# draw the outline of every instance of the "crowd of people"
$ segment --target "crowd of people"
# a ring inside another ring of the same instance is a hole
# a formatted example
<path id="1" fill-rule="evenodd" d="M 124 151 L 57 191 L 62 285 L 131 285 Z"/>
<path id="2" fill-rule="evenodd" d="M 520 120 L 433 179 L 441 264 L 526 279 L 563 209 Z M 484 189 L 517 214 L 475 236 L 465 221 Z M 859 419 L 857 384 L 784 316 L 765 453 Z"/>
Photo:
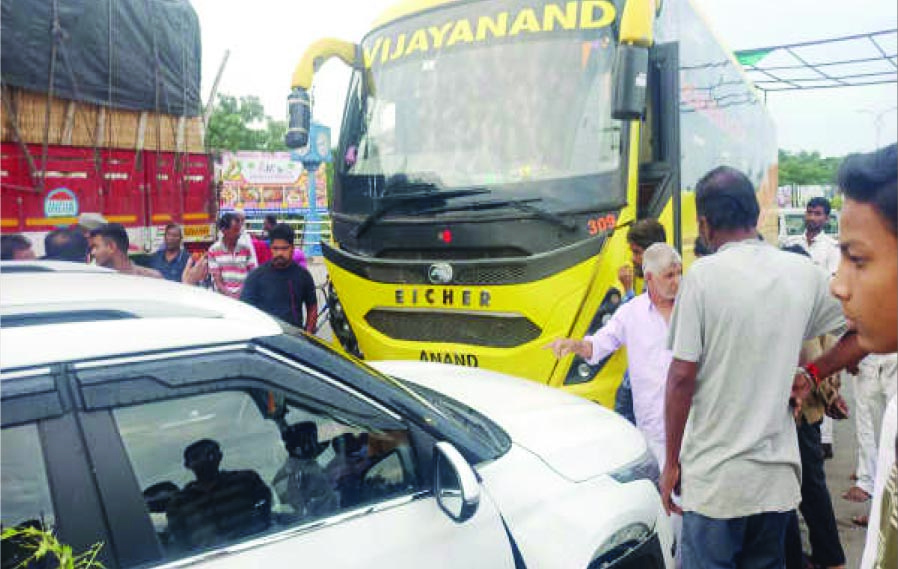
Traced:
<path id="1" fill-rule="evenodd" d="M 742 173 L 724 166 L 707 173 L 695 188 L 699 237 L 693 250 L 697 259 L 682 278 L 682 261 L 656 220 L 643 219 L 631 225 L 628 235 L 634 266 L 622 268 L 618 276 L 625 290 L 620 307 L 603 327 L 583 339 L 559 338 L 547 345 L 559 359 L 573 353 L 593 364 L 626 345 L 628 371 L 617 393 L 615 409 L 641 429 L 662 470 L 661 489 L 665 510 L 674 517 L 678 565 L 688 568 L 842 567 L 846 564 L 823 466 L 833 455 L 832 422 L 847 419 L 850 410 L 841 395 L 843 374 L 854 384 L 857 445 L 856 483 L 842 498 L 870 504 L 870 516 L 856 516 L 854 523 L 869 526 L 862 568 L 895 567 L 898 560 L 898 500 L 896 496 L 896 353 L 898 349 L 898 250 L 896 237 L 898 161 L 895 144 L 873 153 L 848 157 L 840 167 L 838 184 L 845 197 L 839 242 L 823 232 L 832 205 L 819 197 L 807 202 L 805 232 L 775 247 L 761 240 L 756 228 L 760 210 L 754 186 Z M 803 554 L 798 512 L 806 523 L 811 552 Z M 643 293 L 633 293 L 640 276 L 645 280 Z"/>
<path id="2" fill-rule="evenodd" d="M 91 263 L 126 274 L 163 279 L 209 288 L 226 296 L 246 302 L 280 319 L 290 325 L 314 333 L 317 329 L 318 312 L 316 287 L 301 249 L 295 247 L 295 232 L 289 224 L 279 223 L 275 215 L 266 215 L 263 226 L 264 238 L 259 238 L 246 232 L 243 212 L 229 212 L 222 215 L 218 221 L 219 238 L 205 254 L 194 256 L 183 246 L 183 229 L 175 223 L 165 226 L 162 246 L 147 259 L 146 266 L 136 263 L 130 255 L 130 238 L 125 227 L 117 223 L 109 223 L 97 214 L 83 214 L 74 227 L 57 229 L 47 234 L 44 241 L 45 254 L 42 260 Z M 2 260 L 29 260 L 37 258 L 30 242 L 23 234 L 2 235 Z"/>
<path id="3" fill-rule="evenodd" d="M 896 404 L 898 333 L 898 157 L 894 144 L 871 154 L 848 156 L 839 170 L 838 184 L 845 197 L 838 242 L 823 231 L 832 207 L 824 197 L 807 202 L 804 232 L 774 247 L 758 235 L 759 205 L 755 188 L 742 172 L 722 166 L 706 174 L 694 188 L 699 235 L 693 250 L 696 260 L 684 275 L 682 259 L 657 220 L 643 219 L 631 224 L 627 235 L 633 262 L 617 273 L 624 290 L 619 308 L 599 330 L 584 338 L 559 338 L 546 345 L 559 359 L 575 353 L 592 365 L 626 346 L 628 369 L 617 393 L 615 408 L 642 432 L 661 469 L 660 489 L 665 510 L 672 516 L 678 565 L 688 568 L 844 567 L 846 562 L 825 477 L 824 460 L 833 456 L 832 422 L 854 417 L 857 435 L 856 483 L 843 494 L 845 500 L 870 503 L 869 515 L 855 517 L 855 524 L 869 526 L 862 568 L 894 567 L 898 559 L 898 526 Z M 220 238 L 199 258 L 184 250 L 182 229 L 173 223 L 165 228 L 163 245 L 144 267 L 130 260 L 128 234 L 123 226 L 89 215 L 74 228 L 54 230 L 45 239 L 45 259 L 95 263 L 119 272 L 203 286 L 255 306 L 289 324 L 314 333 L 318 317 L 315 284 L 296 248 L 293 228 L 267 215 L 262 239 L 245 231 L 245 217 L 239 213 L 224 213 L 217 222 Z M 4 235 L 2 259 L 24 260 L 36 258 L 30 242 L 22 235 Z M 854 383 L 855 401 L 851 414 L 841 392 L 843 380 Z M 799 511 L 807 527 L 811 552 L 804 554 L 798 521 Z"/>

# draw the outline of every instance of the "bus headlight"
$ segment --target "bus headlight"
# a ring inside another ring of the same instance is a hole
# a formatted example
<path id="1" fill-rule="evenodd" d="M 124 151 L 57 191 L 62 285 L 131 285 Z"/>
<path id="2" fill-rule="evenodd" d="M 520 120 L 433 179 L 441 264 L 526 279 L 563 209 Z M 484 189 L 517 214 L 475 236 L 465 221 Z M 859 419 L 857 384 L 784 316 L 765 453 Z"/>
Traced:
<path id="1" fill-rule="evenodd" d="M 344 310 L 332 283 L 328 283 L 328 288 L 326 298 L 328 309 L 328 316 L 332 331 L 347 352 L 359 358 L 363 358 L 363 355 L 358 345 L 358 342 L 351 328 Z"/>
<path id="2" fill-rule="evenodd" d="M 588 365 L 580 356 L 575 356 L 564 383 L 566 385 L 575 385 L 589 382 L 600 372 L 611 356 L 604 358 L 595 365 Z M 588 329 L 588 334 L 593 334 L 599 329 L 606 324 L 621 303 L 621 294 L 617 288 L 612 287 L 608 289 L 599 308 Z"/>

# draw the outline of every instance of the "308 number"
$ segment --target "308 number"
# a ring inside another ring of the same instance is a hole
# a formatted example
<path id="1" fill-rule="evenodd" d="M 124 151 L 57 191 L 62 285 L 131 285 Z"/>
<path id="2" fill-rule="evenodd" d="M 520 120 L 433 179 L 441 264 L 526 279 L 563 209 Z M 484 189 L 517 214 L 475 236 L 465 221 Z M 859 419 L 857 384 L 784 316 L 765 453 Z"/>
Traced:
<path id="1" fill-rule="evenodd" d="M 602 217 L 589 219 L 587 222 L 587 227 L 589 235 L 596 235 L 614 229 L 616 222 L 616 217 L 613 213 Z"/>

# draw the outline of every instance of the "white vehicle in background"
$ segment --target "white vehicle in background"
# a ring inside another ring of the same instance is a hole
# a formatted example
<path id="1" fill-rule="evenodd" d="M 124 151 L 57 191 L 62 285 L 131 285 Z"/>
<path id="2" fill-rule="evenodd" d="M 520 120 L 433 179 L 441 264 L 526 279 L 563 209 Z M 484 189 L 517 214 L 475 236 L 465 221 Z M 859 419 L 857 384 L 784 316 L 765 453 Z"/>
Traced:
<path id="1" fill-rule="evenodd" d="M 0 265 L 0 397 L 2 401 L 2 527 L 36 525 L 50 528 L 78 553 L 102 542 L 100 558 L 105 567 L 181 567 L 216 568 L 298 566 L 323 567 L 652 569 L 673 566 L 671 532 L 657 492 L 658 467 L 639 432 L 609 410 L 558 390 L 493 372 L 422 362 L 379 362 L 370 367 L 340 355 L 245 304 L 186 285 L 96 270 L 38 263 Z M 23 552 L 4 542 L 4 560 Z M 212 477 L 195 481 L 203 471 Z"/>
<path id="2" fill-rule="evenodd" d="M 800 235 L 805 232 L 805 208 L 782 208 L 779 210 L 778 227 L 778 233 L 779 245 L 782 246 L 789 237 Z M 839 211 L 833 210 L 830 214 L 829 219 L 824 229 L 824 233 L 838 240 L 839 224 Z"/>

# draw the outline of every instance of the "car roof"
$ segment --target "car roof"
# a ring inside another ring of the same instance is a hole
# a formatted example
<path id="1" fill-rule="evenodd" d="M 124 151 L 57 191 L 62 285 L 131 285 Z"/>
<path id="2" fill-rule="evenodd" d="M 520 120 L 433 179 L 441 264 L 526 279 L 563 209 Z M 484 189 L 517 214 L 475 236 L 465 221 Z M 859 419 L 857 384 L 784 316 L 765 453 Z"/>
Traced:
<path id="1" fill-rule="evenodd" d="M 162 280 L 103 271 L 4 272 L 0 273 L 0 367 L 5 369 L 143 352 L 241 341 L 282 333 L 283 329 L 276 320 L 249 305 L 201 288 Z"/>
<path id="2" fill-rule="evenodd" d="M 112 269 L 84 263 L 77 263 L 64 261 L 46 260 L 35 259 L 33 260 L 0 261 L 0 273 L 20 273 L 24 272 L 35 273 L 57 272 L 78 273 L 115 273 Z"/>

